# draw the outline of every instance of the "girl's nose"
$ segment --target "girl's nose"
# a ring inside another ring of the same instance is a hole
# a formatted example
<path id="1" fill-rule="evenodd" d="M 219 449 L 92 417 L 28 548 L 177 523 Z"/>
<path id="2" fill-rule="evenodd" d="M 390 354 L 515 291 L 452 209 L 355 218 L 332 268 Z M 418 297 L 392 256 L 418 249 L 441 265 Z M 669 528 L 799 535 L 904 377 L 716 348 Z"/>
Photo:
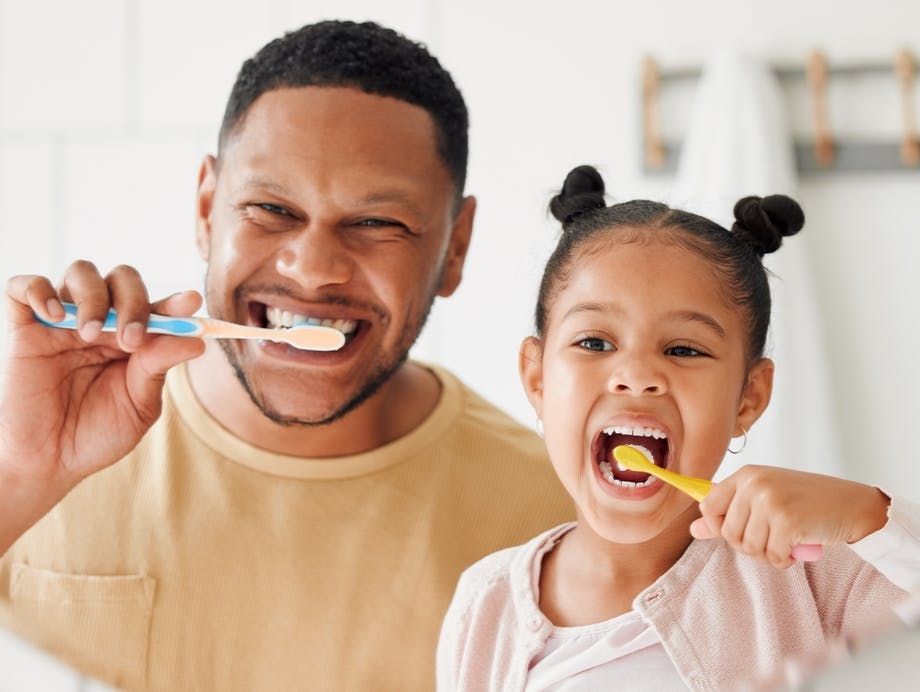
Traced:
<path id="1" fill-rule="evenodd" d="M 279 273 L 292 279 L 302 285 L 318 288 L 323 286 L 344 284 L 353 277 L 355 262 L 345 240 L 337 229 L 311 223 L 287 240 L 277 254 L 276 267 Z"/>
<path id="2" fill-rule="evenodd" d="M 616 366 L 612 372 L 608 381 L 608 389 L 613 393 L 637 395 L 662 394 L 667 390 L 666 381 L 662 372 L 650 358 L 637 355 L 630 355 L 624 353 L 617 357 Z"/>

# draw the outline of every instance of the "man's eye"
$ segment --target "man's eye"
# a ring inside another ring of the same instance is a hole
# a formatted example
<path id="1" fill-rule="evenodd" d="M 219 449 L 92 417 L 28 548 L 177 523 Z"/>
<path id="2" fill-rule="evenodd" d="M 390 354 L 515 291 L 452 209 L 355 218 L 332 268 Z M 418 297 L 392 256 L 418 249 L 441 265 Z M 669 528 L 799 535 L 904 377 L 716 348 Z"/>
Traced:
<path id="1" fill-rule="evenodd" d="M 285 208 L 275 204 L 269 203 L 256 203 L 252 205 L 260 209 L 275 215 L 284 216 L 291 216 L 290 212 Z"/>
<path id="2" fill-rule="evenodd" d="M 391 219 L 379 218 L 367 218 L 365 219 L 361 219 L 356 222 L 356 225 L 370 227 L 382 227 L 397 226 L 404 227 L 405 224 Z"/>
<path id="3" fill-rule="evenodd" d="M 578 341 L 578 345 L 588 350 L 597 351 L 613 351 L 613 344 L 599 337 L 587 337 Z"/>

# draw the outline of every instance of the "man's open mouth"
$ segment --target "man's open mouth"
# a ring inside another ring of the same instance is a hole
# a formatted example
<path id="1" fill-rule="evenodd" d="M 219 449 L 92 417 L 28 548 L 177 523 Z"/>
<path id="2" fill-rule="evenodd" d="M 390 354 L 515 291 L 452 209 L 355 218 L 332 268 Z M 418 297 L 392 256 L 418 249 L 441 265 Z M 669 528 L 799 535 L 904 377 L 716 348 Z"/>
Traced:
<path id="1" fill-rule="evenodd" d="M 616 463 L 612 456 L 612 450 L 618 445 L 631 445 L 641 448 L 649 458 L 659 467 L 666 468 L 669 456 L 669 442 L 665 433 L 657 428 L 624 426 L 617 425 L 605 428 L 593 444 L 595 462 L 598 464 L 601 476 L 608 482 L 619 487 L 643 487 L 653 484 L 656 479 L 648 474 L 628 470 Z"/>
<path id="2" fill-rule="evenodd" d="M 356 320 L 320 318 L 296 313 L 278 308 L 266 308 L 266 327 L 277 329 L 289 328 L 304 324 L 312 324 L 335 328 L 347 336 L 355 331 L 358 324 Z"/>
<path id="3" fill-rule="evenodd" d="M 288 329 L 302 325 L 319 325 L 333 328 L 343 333 L 346 338 L 346 342 L 352 340 L 362 326 L 363 321 L 353 319 L 322 317 L 298 313 L 276 307 L 272 307 L 262 303 L 250 303 L 249 308 L 251 317 L 255 320 L 256 325 L 266 328 L 280 330 Z"/>

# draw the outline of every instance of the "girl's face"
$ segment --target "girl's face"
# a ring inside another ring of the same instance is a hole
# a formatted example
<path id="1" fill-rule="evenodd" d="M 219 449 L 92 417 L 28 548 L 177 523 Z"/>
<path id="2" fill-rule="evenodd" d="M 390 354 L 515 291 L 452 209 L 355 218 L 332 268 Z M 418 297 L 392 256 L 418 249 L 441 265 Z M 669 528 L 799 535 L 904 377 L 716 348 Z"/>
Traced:
<path id="1" fill-rule="evenodd" d="M 543 423 L 546 445 L 557 473 L 578 507 L 580 519 L 601 536 L 616 543 L 640 543 L 655 537 L 679 520 L 690 522 L 694 500 L 655 478 L 615 468 L 604 473 L 614 445 L 635 442 L 651 451 L 657 464 L 686 475 L 712 478 L 732 438 L 750 427 L 768 403 L 772 379 L 772 363 L 764 358 L 748 372 L 745 357 L 746 327 L 742 310 L 728 301 L 714 268 L 701 256 L 676 245 L 657 241 L 619 244 L 608 236 L 584 246 L 577 256 L 565 283 L 550 304 L 544 340 L 527 339 L 522 349 L 521 370 L 526 393 Z"/>

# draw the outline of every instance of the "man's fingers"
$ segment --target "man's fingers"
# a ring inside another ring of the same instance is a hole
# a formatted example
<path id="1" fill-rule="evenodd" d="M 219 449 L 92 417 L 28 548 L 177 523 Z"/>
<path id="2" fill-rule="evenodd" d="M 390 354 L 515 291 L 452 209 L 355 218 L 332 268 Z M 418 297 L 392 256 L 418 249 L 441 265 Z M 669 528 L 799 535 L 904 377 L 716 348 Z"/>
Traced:
<path id="1" fill-rule="evenodd" d="M 34 313 L 49 321 L 58 321 L 65 316 L 56 291 L 52 284 L 46 277 L 35 275 L 18 275 L 10 278 L 6 283 L 7 311 L 12 327 L 27 326 L 35 322 Z"/>
<path id="2" fill-rule="evenodd" d="M 185 290 L 171 295 L 152 304 L 151 311 L 156 313 L 179 316 L 190 316 L 199 310 L 203 302 L 201 294 L 194 290 Z"/>
<path id="3" fill-rule="evenodd" d="M 145 341 L 147 321 L 150 313 L 148 292 L 137 270 L 129 265 L 119 265 L 106 275 L 105 279 L 113 306 L 117 312 L 117 335 L 119 346 L 127 352 L 132 352 L 140 348 Z"/>
<path id="4" fill-rule="evenodd" d="M 184 361 L 200 356 L 204 351 L 204 343 L 201 339 L 158 336 L 153 338 L 129 358 L 126 374 L 126 387 L 139 416 L 148 423 L 156 419 L 160 411 L 162 390 L 167 370 Z"/>

